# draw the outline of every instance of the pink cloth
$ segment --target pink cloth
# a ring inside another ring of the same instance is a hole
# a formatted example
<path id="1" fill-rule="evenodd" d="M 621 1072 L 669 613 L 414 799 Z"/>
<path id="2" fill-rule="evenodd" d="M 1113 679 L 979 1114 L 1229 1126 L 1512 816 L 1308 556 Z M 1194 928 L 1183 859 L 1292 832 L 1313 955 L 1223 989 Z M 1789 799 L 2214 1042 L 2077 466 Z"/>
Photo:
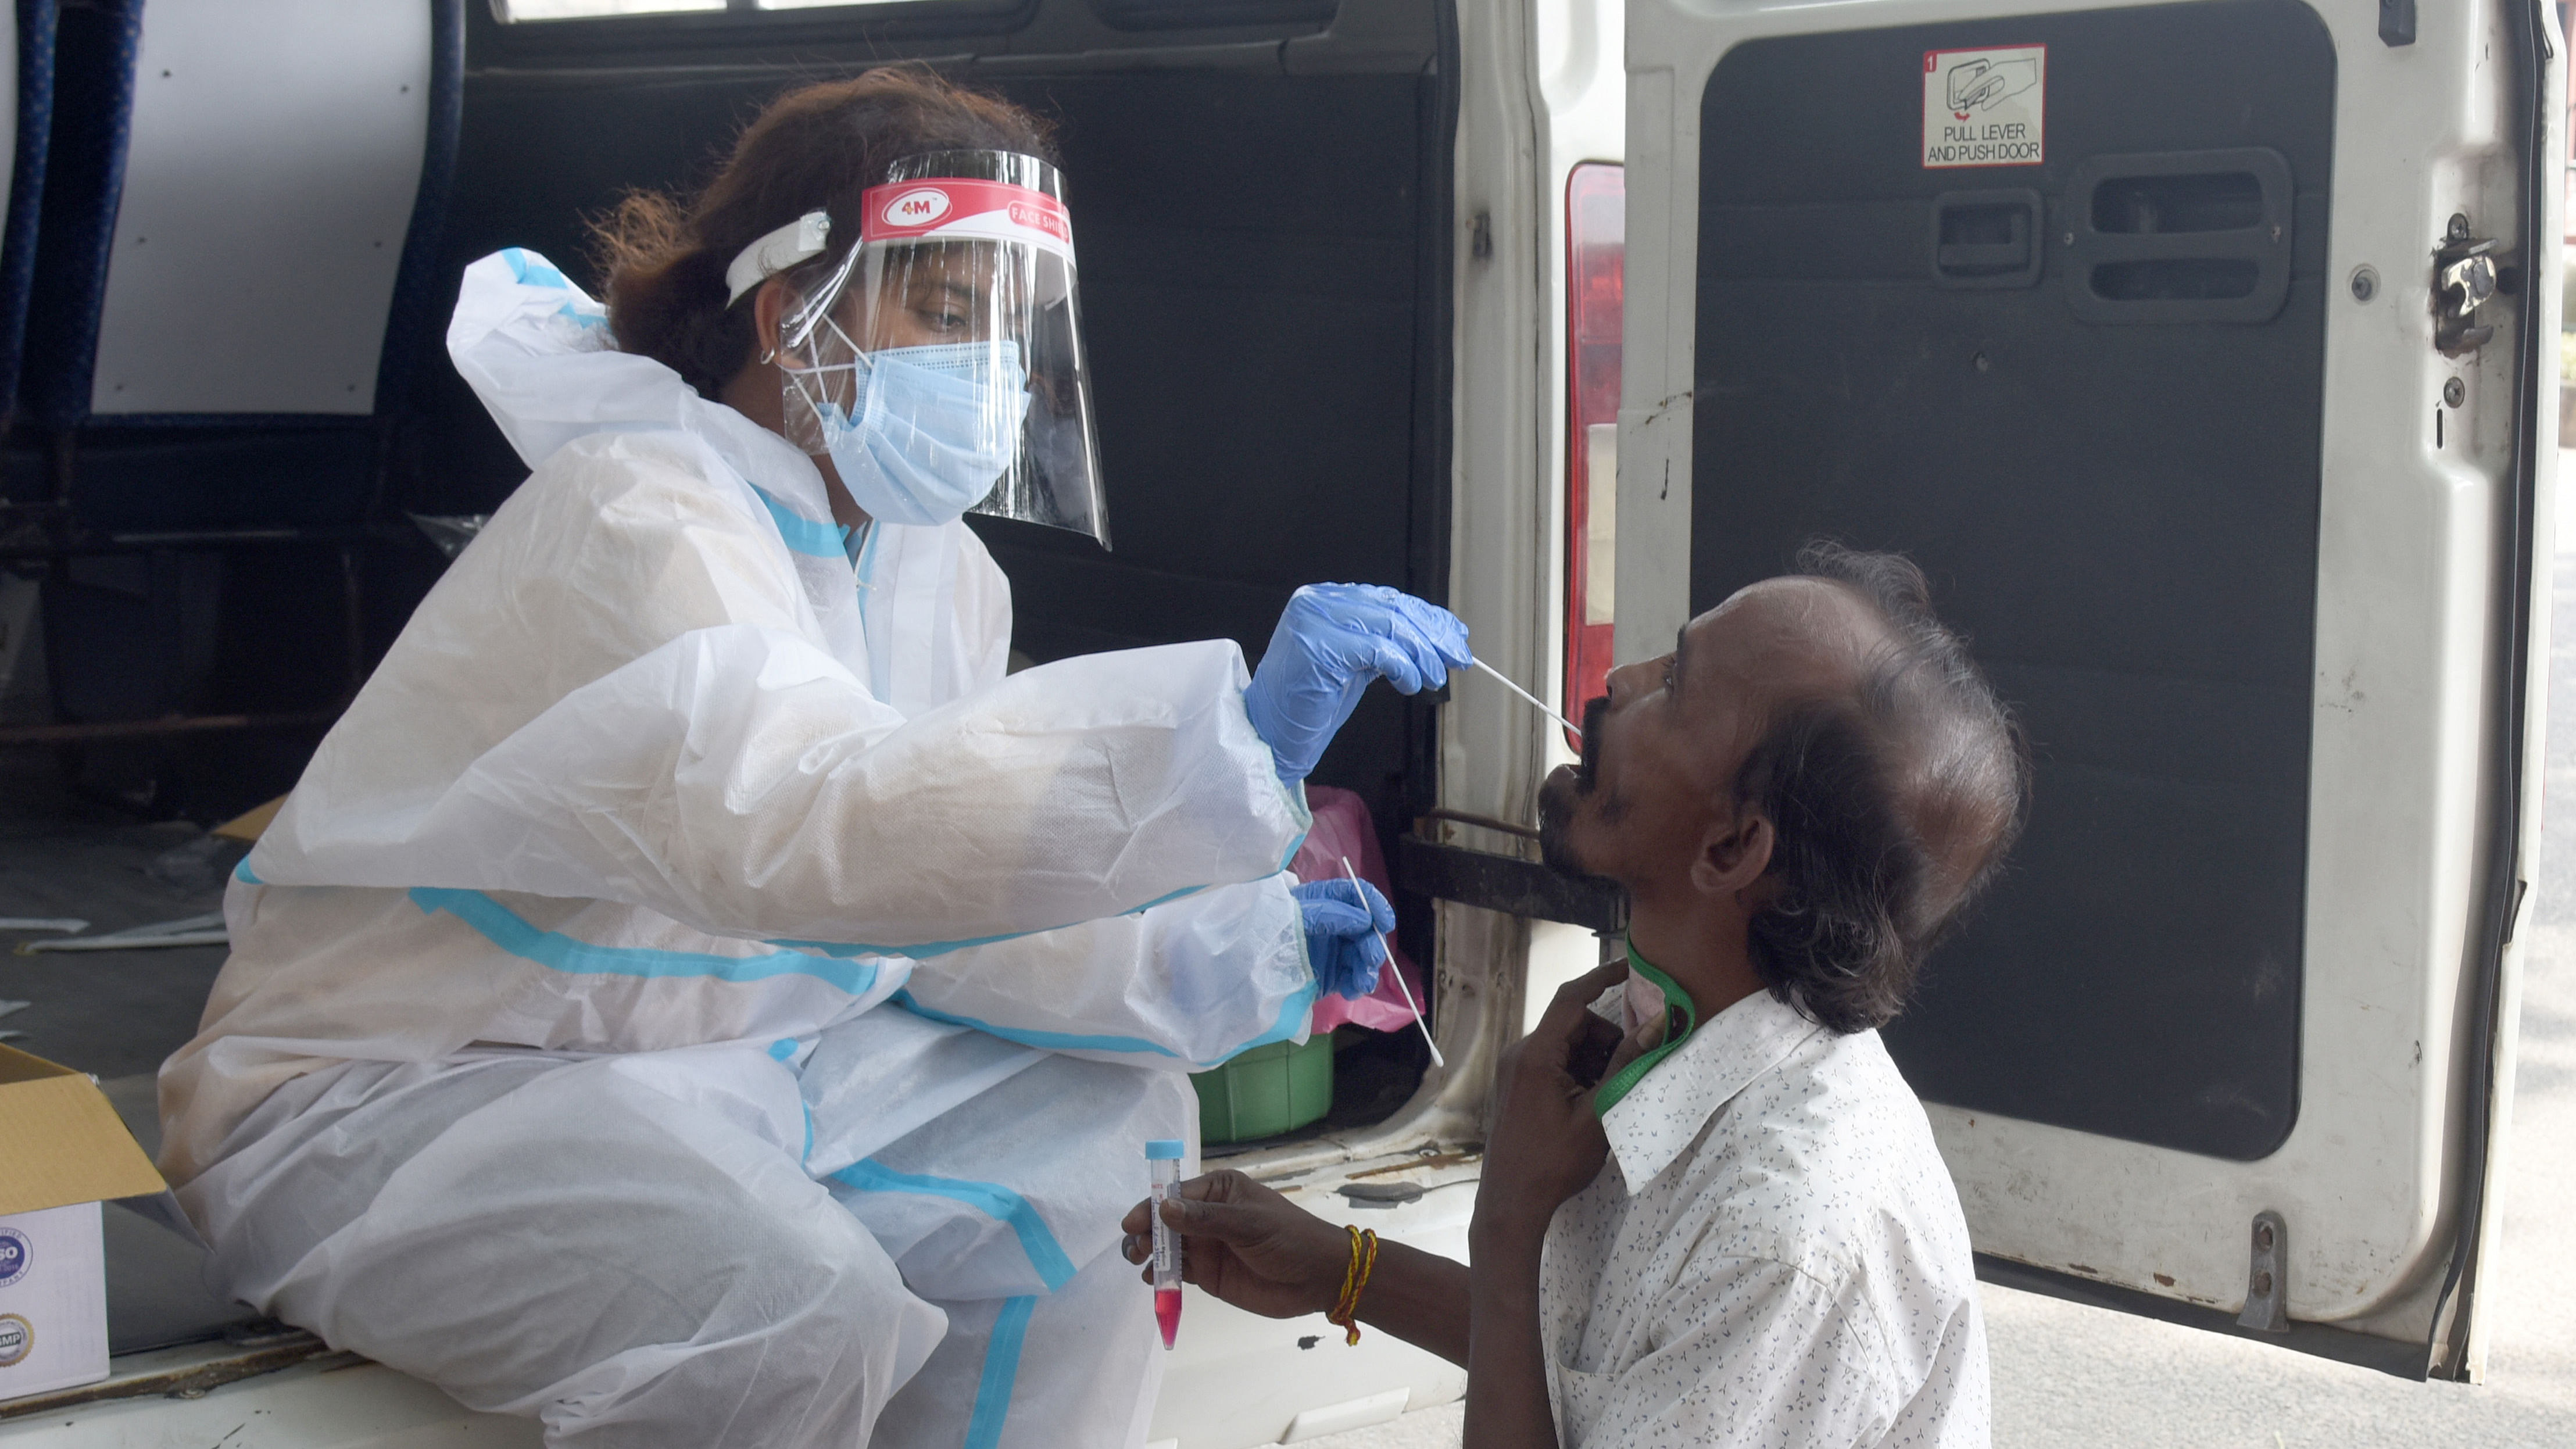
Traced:
<path id="1" fill-rule="evenodd" d="M 1288 866 L 1299 882 L 1346 879 L 1341 862 L 1346 856 L 1361 878 L 1391 897 L 1392 893 L 1370 814 L 1363 800 L 1352 791 L 1309 785 L 1306 794 L 1314 825 Z M 1407 1028 L 1418 1014 L 1407 1005 L 1393 974 L 1382 969 L 1376 991 L 1355 1001 L 1322 994 L 1313 1009 L 1312 1030 L 1323 1033 L 1347 1021 L 1382 1032 Z M 1423 979 L 1399 950 L 1392 959 L 1416 1002 L 1423 1000 Z"/>

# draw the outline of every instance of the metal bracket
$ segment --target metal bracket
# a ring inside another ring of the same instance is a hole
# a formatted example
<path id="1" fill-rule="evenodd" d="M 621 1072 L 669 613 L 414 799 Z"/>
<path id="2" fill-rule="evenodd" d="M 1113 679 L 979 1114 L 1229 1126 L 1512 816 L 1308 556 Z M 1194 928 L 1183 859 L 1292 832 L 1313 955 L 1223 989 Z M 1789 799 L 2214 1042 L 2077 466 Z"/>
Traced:
<path id="1" fill-rule="evenodd" d="M 2255 1215 L 2252 1225 L 2248 1291 L 2243 1310 L 2236 1321 L 2239 1327 L 2263 1333 L 2286 1334 L 2292 1326 L 2286 1310 L 2287 1278 L 2287 1235 L 2285 1219 L 2277 1211 L 2265 1210 Z"/>
<path id="2" fill-rule="evenodd" d="M 1605 879 L 1562 876 L 1535 861 L 1436 843 L 1409 834 L 1399 840 L 1396 879 L 1401 887 L 1440 900 L 1448 900 L 1516 916 L 1580 925 L 1603 935 L 1614 935 L 1626 928 L 1626 892 Z"/>

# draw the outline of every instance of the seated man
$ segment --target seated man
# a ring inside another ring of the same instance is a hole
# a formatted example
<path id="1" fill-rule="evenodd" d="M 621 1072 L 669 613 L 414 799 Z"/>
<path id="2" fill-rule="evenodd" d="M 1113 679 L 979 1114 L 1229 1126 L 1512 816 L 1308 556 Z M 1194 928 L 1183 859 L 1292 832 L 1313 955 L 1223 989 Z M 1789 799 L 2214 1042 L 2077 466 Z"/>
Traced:
<path id="1" fill-rule="evenodd" d="M 1987 1367 L 1967 1230 L 1924 1114 L 1874 1032 L 1904 1004 L 1924 955 L 1996 870 L 2020 822 L 2028 769 L 2017 729 L 1957 636 L 1930 614 L 1922 574 L 1902 558 L 1812 545 L 1799 573 L 1750 586 L 1684 628 L 1671 655 L 1619 669 L 1586 712 L 1583 764 L 1552 775 L 1541 796 L 1543 840 L 1552 865 L 1619 881 L 1633 902 L 1628 957 L 1560 990 L 1538 1028 L 1504 1057 L 1471 1234 L 1473 1267 L 1390 1243 L 1363 1264 L 1351 1236 L 1235 1172 L 1194 1178 L 1164 1213 L 1183 1238 L 1188 1279 L 1246 1310 L 1282 1317 L 1333 1310 L 1363 1269 L 1355 1316 L 1469 1368 L 1465 1443 L 1471 1446 L 1982 1446 L 1989 1438 Z M 1126 1220 L 1129 1259 L 1144 1261 L 1150 1220 L 1142 1204 Z"/>

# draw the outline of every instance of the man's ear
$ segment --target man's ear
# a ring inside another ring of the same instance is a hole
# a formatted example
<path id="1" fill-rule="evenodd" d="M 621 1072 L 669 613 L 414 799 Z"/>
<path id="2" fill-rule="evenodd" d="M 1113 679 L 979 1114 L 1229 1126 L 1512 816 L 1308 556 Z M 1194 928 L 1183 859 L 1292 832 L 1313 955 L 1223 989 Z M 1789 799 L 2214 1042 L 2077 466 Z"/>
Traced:
<path id="1" fill-rule="evenodd" d="M 1744 805 L 1712 821 L 1701 842 L 1691 872 L 1693 886 L 1702 893 L 1731 896 L 1750 887 L 1762 877 L 1769 866 L 1776 838 L 1772 823 L 1756 806 Z"/>

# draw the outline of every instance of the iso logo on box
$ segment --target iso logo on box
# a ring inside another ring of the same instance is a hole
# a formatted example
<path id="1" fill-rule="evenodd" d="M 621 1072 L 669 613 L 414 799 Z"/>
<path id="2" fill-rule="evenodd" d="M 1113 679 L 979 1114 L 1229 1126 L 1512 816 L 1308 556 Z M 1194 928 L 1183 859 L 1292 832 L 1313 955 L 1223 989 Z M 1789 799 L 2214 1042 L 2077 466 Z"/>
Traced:
<path id="1" fill-rule="evenodd" d="M 12 1367 L 25 1359 L 31 1351 L 34 1336 L 32 1326 L 26 1318 L 15 1314 L 0 1314 L 0 1368 Z"/>
<path id="2" fill-rule="evenodd" d="M 924 187 L 905 192 L 887 201 L 881 216 L 888 226 L 911 227 L 931 224 L 945 215 L 951 207 L 950 197 L 943 189 Z"/>
<path id="3" fill-rule="evenodd" d="M 32 1265 L 32 1243 L 24 1233 L 14 1227 L 0 1226 L 0 1288 L 12 1286 L 26 1276 Z"/>

